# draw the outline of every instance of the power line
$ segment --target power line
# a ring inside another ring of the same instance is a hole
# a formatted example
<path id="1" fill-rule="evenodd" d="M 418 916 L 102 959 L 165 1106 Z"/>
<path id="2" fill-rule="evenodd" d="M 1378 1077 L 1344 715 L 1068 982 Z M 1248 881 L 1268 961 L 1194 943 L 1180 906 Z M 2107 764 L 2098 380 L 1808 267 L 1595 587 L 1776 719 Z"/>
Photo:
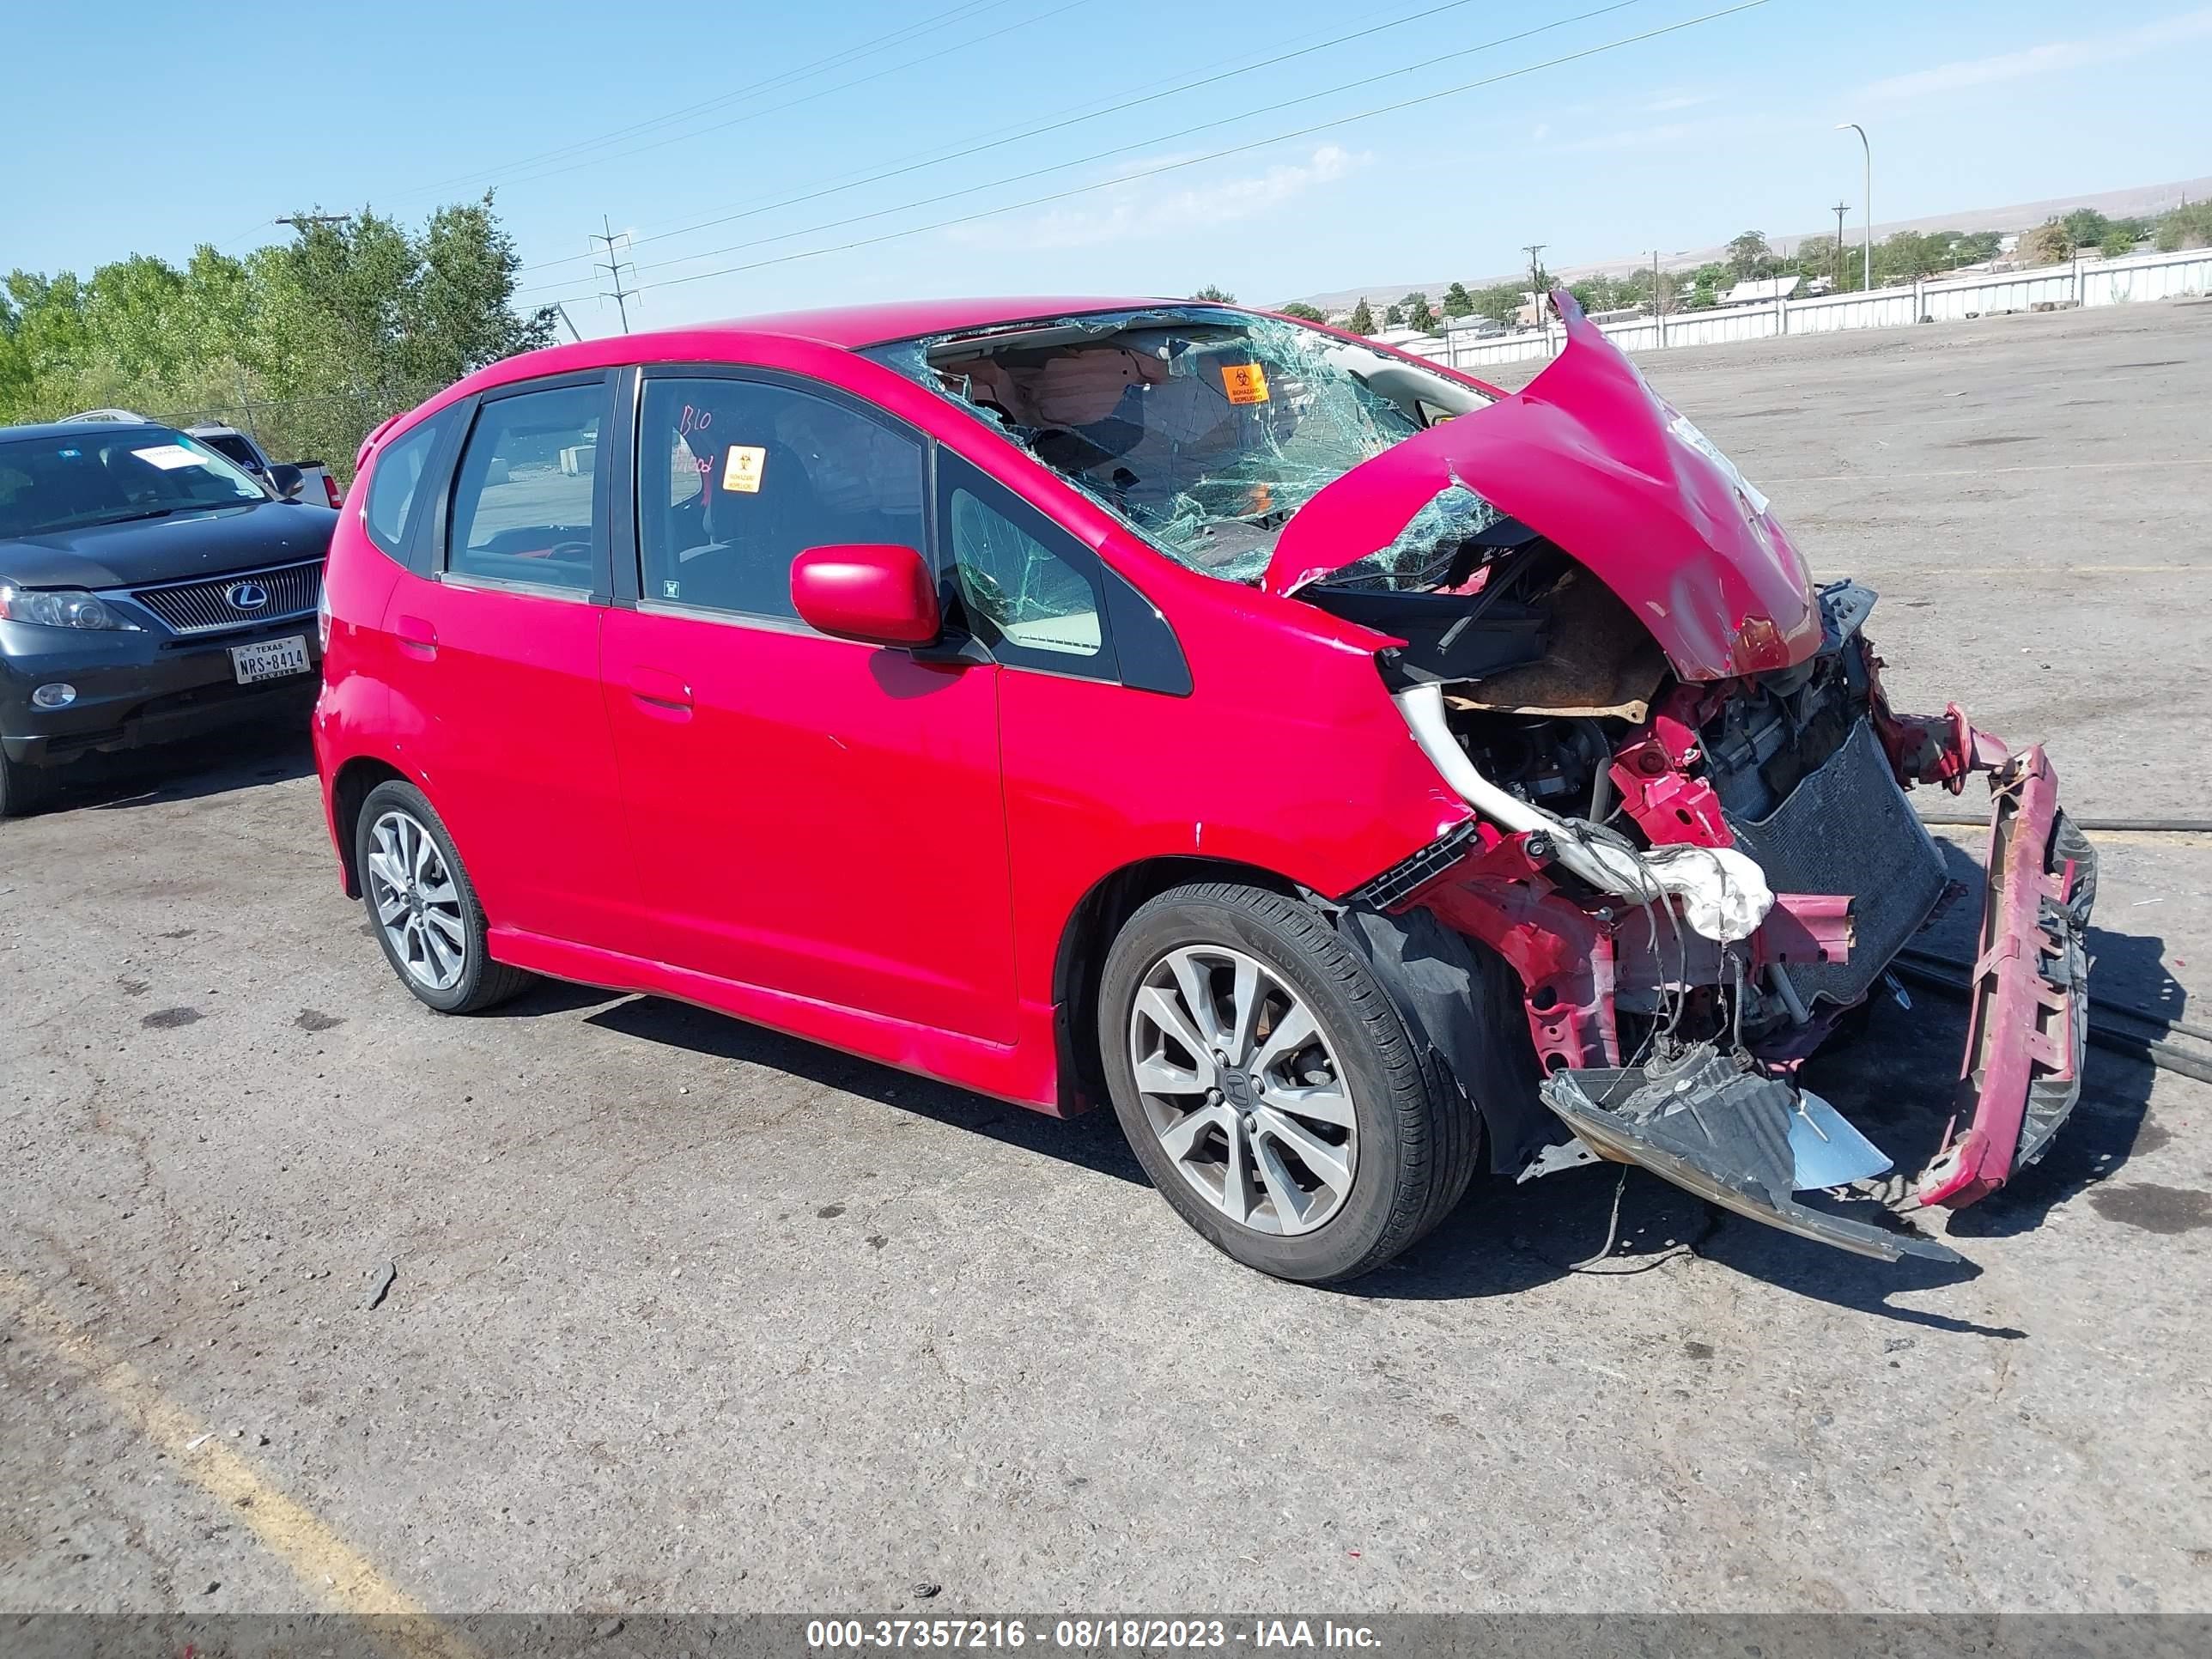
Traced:
<path id="1" fill-rule="evenodd" d="M 728 120 L 682 132 L 609 155 L 594 157 L 506 181 L 512 184 L 525 184 L 614 161 L 628 159 L 671 144 L 685 143 L 894 75 L 908 73 L 922 64 L 964 52 L 988 41 L 1048 20 L 1089 3 L 1089 0 L 1066 0 L 1066 3 L 1020 19 L 995 30 L 964 40 L 934 52 L 903 60 L 884 70 L 824 88 L 782 103 L 753 110 Z"/>
<path id="2" fill-rule="evenodd" d="M 834 188 L 849 184 L 866 184 L 875 178 L 860 169 L 836 174 L 819 182 L 817 188 L 820 194 L 834 193 Z M 977 141 L 996 139 L 1004 135 L 1012 135 L 1009 142 L 1024 136 L 1021 122 L 1012 122 L 983 131 L 969 136 Z M 519 273 L 543 270 L 590 257 L 586 256 L 561 256 L 552 258 L 526 262 L 517 267 Z M 1097 113 L 1105 112 L 1104 106 L 1131 89 L 1125 88 L 1071 108 L 1068 112 L 1086 112 Z M 1196 67 L 1200 72 L 1208 72 L 1239 62 L 1243 54 L 1233 54 Z M 767 198 L 758 195 L 714 210 L 719 212 L 761 205 Z M 688 233 L 704 227 L 694 225 L 635 239 L 640 241 Z M 928 160 L 951 159 L 951 146 L 925 153 Z M 1310 31 L 1303 35 L 1290 37 L 1291 40 L 1312 40 L 1320 31 Z M 971 42 L 950 50 L 964 51 Z M 969 140 L 955 140 L 956 146 Z M 717 219 L 708 223 L 725 222 Z M 773 109 L 761 113 L 776 112 Z"/>
<path id="3" fill-rule="evenodd" d="M 754 216 L 918 172 L 1052 133 L 1287 63 L 1474 4 L 1476 0 L 1447 0 L 1442 3 L 1219 73 L 1210 74 L 1168 88 L 990 138 L 986 141 L 760 205 L 738 204 L 742 210 L 689 225 L 636 238 L 636 244 L 654 242 Z M 523 270 L 547 269 L 589 256 L 568 256 L 520 267 Z M 1641 0 L 1620 0 L 1620 3 L 1601 8 L 1601 11 L 1620 9 Z M 1280 102 L 1267 106 L 1270 110 L 1285 106 Z M 1432 56 L 1425 63 L 1443 61 Z"/>
<path id="4" fill-rule="evenodd" d="M 1443 54 L 1434 56 L 1291 99 L 1273 100 L 1268 104 L 1066 161 L 1030 169 L 974 185 L 942 192 L 889 208 L 876 210 L 657 262 L 646 262 L 640 270 L 663 270 L 673 264 L 744 251 L 769 243 L 844 228 L 1019 183 L 1234 125 L 1255 116 L 1292 107 L 1400 77 L 1454 59 L 1478 54 L 1641 3 L 1639 0 L 1611 0 L 1609 3 Z M 564 284 L 568 278 L 526 286 L 521 291 L 526 293 Z M 1088 188 L 1097 188 L 1151 174 L 1140 172 Z M 1330 122 L 1283 137 L 1299 136 L 1343 123 Z M 1256 146 L 1246 145 L 1215 153 L 1230 155 Z M 811 198 L 801 197 L 778 205 L 789 205 Z M 670 283 L 690 278 L 666 278 Z"/>
<path id="5" fill-rule="evenodd" d="M 1033 207 L 1188 167 L 1418 106 L 1675 33 L 1763 6 L 1768 0 L 1742 0 L 1741 3 L 1462 84 L 1237 145 L 1035 198 L 847 242 L 666 279 L 654 286 L 671 286 L 871 246 Z"/>
<path id="6" fill-rule="evenodd" d="M 798 81 L 909 41 L 981 12 L 998 9 L 1012 0 L 965 0 L 963 3 L 849 47 L 676 111 L 509 162 L 455 175 L 401 192 L 401 200 L 478 179 L 492 179 L 520 169 L 610 143 L 720 107 L 756 94 Z"/>
<path id="7" fill-rule="evenodd" d="M 594 234 L 592 240 L 602 241 L 605 246 L 609 259 L 603 264 L 595 264 L 595 269 L 605 270 L 615 285 L 611 291 L 603 292 L 599 297 L 613 299 L 617 305 L 623 332 L 628 334 L 629 330 L 627 319 L 626 300 L 635 295 L 638 290 L 623 289 L 620 271 L 627 263 L 635 276 L 636 269 L 634 263 L 617 260 L 615 257 L 615 245 L 623 239 L 611 233 L 611 222 L 603 215 L 603 234 Z M 554 308 L 560 309 L 556 301 Z"/>

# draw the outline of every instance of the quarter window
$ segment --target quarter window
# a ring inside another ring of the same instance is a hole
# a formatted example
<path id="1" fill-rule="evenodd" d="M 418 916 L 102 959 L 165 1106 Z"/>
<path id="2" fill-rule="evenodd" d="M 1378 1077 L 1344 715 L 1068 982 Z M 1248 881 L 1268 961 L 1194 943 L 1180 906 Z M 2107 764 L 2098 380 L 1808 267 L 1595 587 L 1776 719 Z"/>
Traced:
<path id="1" fill-rule="evenodd" d="M 598 448 L 605 425 L 606 392 L 604 383 L 593 382 L 504 397 L 484 404 L 462 454 L 454 489 L 447 568 L 453 574 L 589 592 L 603 549 L 598 485 Z"/>
<path id="2" fill-rule="evenodd" d="M 1104 643 L 1098 592 L 1087 570 L 1051 548 L 965 488 L 955 487 L 950 496 L 951 540 L 957 577 L 972 629 L 1003 659 L 1080 672 L 1100 658 Z"/>
<path id="3" fill-rule="evenodd" d="M 406 531 L 420 484 L 447 421 L 443 412 L 422 422 L 380 450 L 372 460 L 362 520 L 372 542 L 392 558 L 404 561 Z"/>
<path id="4" fill-rule="evenodd" d="M 639 513 L 643 601 L 762 617 L 794 618 L 789 571 L 796 555 L 810 547 L 862 542 L 924 548 L 925 454 L 919 441 L 840 403 L 781 384 L 738 380 L 651 378 L 646 383 L 639 447 Z"/>

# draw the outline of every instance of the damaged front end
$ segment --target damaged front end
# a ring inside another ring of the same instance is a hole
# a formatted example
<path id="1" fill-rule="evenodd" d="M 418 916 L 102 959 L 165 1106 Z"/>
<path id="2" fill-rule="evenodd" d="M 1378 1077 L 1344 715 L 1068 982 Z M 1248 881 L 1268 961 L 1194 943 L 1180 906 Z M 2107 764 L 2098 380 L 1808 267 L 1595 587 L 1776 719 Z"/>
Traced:
<path id="1" fill-rule="evenodd" d="M 1501 395 L 1315 329 L 1200 306 L 1084 317 L 883 348 L 883 360 L 963 404 L 1182 563 L 1311 605 L 1370 631 L 1382 677 L 1416 743 L 1472 811 L 1437 842 L 1338 899 L 1340 924 L 1484 1115 L 1493 1169 L 1524 1179 L 1596 1158 L 1638 1164 L 1719 1204 L 1804 1236 L 1879 1257 L 1949 1253 L 1925 1237 L 1810 1206 L 1799 1194 L 1862 1187 L 1899 1208 L 1972 1203 L 2038 1157 L 2078 1097 L 2087 1010 L 2085 938 L 2094 858 L 2057 808 L 2055 775 L 2039 748 L 2014 756 L 1953 708 L 1930 718 L 1893 712 L 1863 630 L 1875 596 L 1848 581 L 1818 589 L 1765 498 L 1559 294 L 1565 348 L 1521 393 Z M 1881 985 L 1888 963 L 1953 892 L 1942 853 L 1905 798 L 1917 783 L 1959 790 L 1972 773 L 1987 776 L 1995 809 L 1968 1042 L 1948 1130 L 1917 1180 L 1879 1182 L 1891 1161 L 1796 1079 L 1799 1066 Z M 972 604 L 1024 604 L 992 587 Z"/>
<path id="2" fill-rule="evenodd" d="M 1856 1188 L 1899 1209 L 1971 1204 L 2037 1158 L 2078 1097 L 2087 1006 L 2085 933 L 2094 890 L 2094 856 L 2057 807 L 2055 774 L 2039 748 L 2014 756 L 1953 708 L 1932 719 L 1893 713 L 1862 630 L 1875 595 L 1848 581 L 1815 591 L 1766 502 L 1567 305 L 1567 352 L 1517 398 L 1411 441 L 1319 497 L 1282 537 L 1268 584 L 1398 640 L 1379 659 L 1414 738 L 1477 815 L 1431 851 L 1349 897 L 1399 919 L 1419 910 L 1497 951 L 1522 981 L 1542 1106 L 1577 1137 L 1563 1149 L 1526 1103 L 1483 1098 L 1496 1168 L 1528 1176 L 1596 1158 L 1637 1164 L 1729 1208 L 1811 1238 L 1882 1258 L 1951 1254 L 1921 1236 L 1807 1206 L 1797 1194 Z M 1944 1139 L 1915 1181 L 1880 1181 L 1892 1163 L 1796 1078 L 1799 1066 L 1882 983 L 1889 962 L 1953 895 L 1942 854 L 1905 797 L 1915 783 L 1960 789 L 1972 772 L 1987 775 L 1995 809 L 1966 1052 Z M 1322 537 L 1358 556 L 1324 569 Z"/>

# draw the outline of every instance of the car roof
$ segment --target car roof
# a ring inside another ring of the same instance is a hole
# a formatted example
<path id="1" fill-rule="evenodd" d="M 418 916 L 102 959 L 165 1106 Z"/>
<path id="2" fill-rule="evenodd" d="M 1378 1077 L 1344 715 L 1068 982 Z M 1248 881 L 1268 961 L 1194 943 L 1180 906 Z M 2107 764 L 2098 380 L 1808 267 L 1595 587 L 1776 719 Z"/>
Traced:
<path id="1" fill-rule="evenodd" d="M 800 341 L 847 351 L 908 338 L 1103 312 L 1147 309 L 1192 301 L 1159 296 L 1022 296 L 925 300 L 781 313 L 710 322 L 676 329 L 612 336 L 550 347 L 503 360 L 472 374 L 453 389 L 457 396 L 531 378 L 633 362 L 708 360 L 763 341 Z"/>
<path id="2" fill-rule="evenodd" d="M 142 437 L 150 434 L 173 433 L 176 429 L 154 421 L 137 423 L 107 421 L 68 421 L 0 427 L 0 446 L 21 441 L 74 436 L 127 434 Z"/>

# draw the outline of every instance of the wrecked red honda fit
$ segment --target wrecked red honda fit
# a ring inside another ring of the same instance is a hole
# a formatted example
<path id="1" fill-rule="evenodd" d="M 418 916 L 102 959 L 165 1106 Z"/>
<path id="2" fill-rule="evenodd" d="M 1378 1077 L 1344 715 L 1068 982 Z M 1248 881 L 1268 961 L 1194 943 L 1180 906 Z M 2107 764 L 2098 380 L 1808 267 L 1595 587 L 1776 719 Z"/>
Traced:
<path id="1" fill-rule="evenodd" d="M 1231 1256 L 1286 1279 L 1341 1280 L 1387 1261 L 1448 1213 L 1480 1168 L 1524 1180 L 1600 1159 L 1636 1164 L 1745 1215 L 1868 1255 L 1948 1253 L 1883 1210 L 1973 1202 L 2040 1154 L 2078 1095 L 2094 866 L 2039 748 L 2013 754 L 1963 716 L 1893 711 L 1863 629 L 1875 595 L 1850 581 L 1817 587 L 1763 495 L 1559 294 L 1562 354 L 1516 395 L 1331 331 L 1210 303 L 1132 301 L 949 301 L 788 316 L 558 347 L 488 368 L 374 434 L 330 557 L 317 751 L 342 872 L 402 982 L 433 1009 L 474 1012 L 545 975 L 681 998 L 1059 1115 L 1107 1100 L 1169 1203 Z M 1914 1178 L 1796 1079 L 1800 1064 L 1861 1006 L 1952 886 L 1904 791 L 1977 773 L 1994 798 L 1985 907 L 1950 1126 Z"/>

